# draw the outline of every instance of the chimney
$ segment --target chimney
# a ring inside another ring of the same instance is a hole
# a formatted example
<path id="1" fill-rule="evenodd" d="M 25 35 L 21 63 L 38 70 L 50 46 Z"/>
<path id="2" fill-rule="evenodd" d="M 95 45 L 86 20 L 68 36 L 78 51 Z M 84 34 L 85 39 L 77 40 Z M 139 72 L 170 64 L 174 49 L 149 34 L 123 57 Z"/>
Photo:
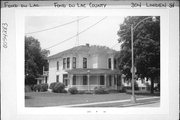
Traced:
<path id="1" fill-rule="evenodd" d="M 86 45 L 88 48 L 90 46 L 87 42 Z"/>

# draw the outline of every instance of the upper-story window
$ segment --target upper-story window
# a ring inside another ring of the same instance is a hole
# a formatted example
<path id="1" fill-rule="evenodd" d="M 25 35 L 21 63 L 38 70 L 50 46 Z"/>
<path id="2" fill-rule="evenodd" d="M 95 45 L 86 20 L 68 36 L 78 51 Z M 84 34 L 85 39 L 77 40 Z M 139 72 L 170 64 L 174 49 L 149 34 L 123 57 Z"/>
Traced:
<path id="1" fill-rule="evenodd" d="M 59 61 L 57 61 L 57 70 L 59 70 Z"/>
<path id="2" fill-rule="evenodd" d="M 66 58 L 63 58 L 63 69 L 67 68 L 66 67 Z"/>
<path id="3" fill-rule="evenodd" d="M 108 61 L 108 68 L 111 69 L 111 58 L 109 58 Z"/>
<path id="4" fill-rule="evenodd" d="M 76 57 L 73 57 L 73 68 L 76 68 Z"/>
<path id="5" fill-rule="evenodd" d="M 68 57 L 67 60 L 67 68 L 70 68 L 70 57 Z"/>
<path id="6" fill-rule="evenodd" d="M 116 59 L 114 59 L 114 69 L 116 69 L 117 63 Z"/>
<path id="7" fill-rule="evenodd" d="M 83 58 L 83 68 L 87 68 L 87 58 Z"/>

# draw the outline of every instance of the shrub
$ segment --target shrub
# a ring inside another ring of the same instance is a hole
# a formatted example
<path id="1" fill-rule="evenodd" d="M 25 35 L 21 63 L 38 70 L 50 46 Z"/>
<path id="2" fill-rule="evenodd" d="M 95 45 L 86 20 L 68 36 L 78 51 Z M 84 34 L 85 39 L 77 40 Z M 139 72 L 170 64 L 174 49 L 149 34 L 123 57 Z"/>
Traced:
<path id="1" fill-rule="evenodd" d="M 146 90 L 149 91 L 151 90 L 151 87 L 149 83 L 145 83 L 146 87 Z"/>
<path id="2" fill-rule="evenodd" d="M 50 84 L 49 89 L 53 89 L 57 82 L 54 82 Z"/>
<path id="3" fill-rule="evenodd" d="M 78 92 L 78 91 L 76 87 L 72 87 L 68 89 L 68 92 L 72 94 L 77 94 Z"/>
<path id="4" fill-rule="evenodd" d="M 47 91 L 48 89 L 48 84 L 46 83 L 42 83 L 44 84 L 40 84 L 40 91 L 43 92 Z"/>
<path id="5" fill-rule="evenodd" d="M 97 94 L 108 94 L 109 93 L 105 88 L 101 87 L 95 87 L 94 89 L 94 93 Z"/>
<path id="6" fill-rule="evenodd" d="M 121 87 L 120 85 L 120 89 L 119 92 L 126 92 L 126 87 L 122 85 Z"/>
<path id="7" fill-rule="evenodd" d="M 38 85 L 34 85 L 33 90 L 36 91 L 40 92 L 41 89 L 41 85 L 39 83 Z"/>
<path id="8" fill-rule="evenodd" d="M 63 83 L 57 82 L 52 89 L 52 91 L 56 93 L 60 93 L 64 92 L 65 85 Z"/>
<path id="9" fill-rule="evenodd" d="M 67 90 L 63 89 L 62 92 L 63 93 L 68 93 Z"/>
<path id="10" fill-rule="evenodd" d="M 130 90 L 132 90 L 132 87 L 130 86 L 126 86 L 125 89 L 125 91 Z"/>
<path id="11" fill-rule="evenodd" d="M 26 85 L 25 88 L 25 92 L 32 92 L 31 87 L 32 86 Z"/>
<path id="12" fill-rule="evenodd" d="M 85 94 L 85 91 L 83 90 L 78 90 L 78 94 Z"/>
<path id="13" fill-rule="evenodd" d="M 48 87 L 48 84 L 47 83 L 43 83 L 43 84 L 34 85 L 33 89 L 34 91 L 43 92 L 47 91 Z"/>
<path id="14" fill-rule="evenodd" d="M 93 94 L 93 91 L 85 91 L 85 94 Z"/>
<path id="15" fill-rule="evenodd" d="M 135 90 L 139 90 L 139 87 L 136 81 L 135 80 L 134 85 Z"/>

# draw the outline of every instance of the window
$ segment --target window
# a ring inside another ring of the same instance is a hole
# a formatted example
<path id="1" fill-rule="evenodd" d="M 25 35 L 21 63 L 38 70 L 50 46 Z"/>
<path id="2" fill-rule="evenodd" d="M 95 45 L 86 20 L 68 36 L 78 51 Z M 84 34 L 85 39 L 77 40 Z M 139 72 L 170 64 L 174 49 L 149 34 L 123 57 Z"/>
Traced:
<path id="1" fill-rule="evenodd" d="M 76 68 L 76 57 L 73 57 L 73 68 Z"/>
<path id="2" fill-rule="evenodd" d="M 116 69 L 117 63 L 116 64 L 116 59 L 114 59 L 114 69 Z"/>
<path id="3" fill-rule="evenodd" d="M 67 74 L 63 74 L 63 82 L 66 87 L 68 84 L 68 75 Z"/>
<path id="4" fill-rule="evenodd" d="M 118 84 L 117 83 L 117 79 L 115 75 L 114 77 L 114 85 Z"/>
<path id="5" fill-rule="evenodd" d="M 83 76 L 83 85 L 87 85 L 87 76 Z"/>
<path id="6" fill-rule="evenodd" d="M 76 85 L 76 76 L 74 74 L 73 79 L 73 85 Z"/>
<path id="7" fill-rule="evenodd" d="M 59 75 L 56 75 L 56 82 L 59 82 Z"/>
<path id="8" fill-rule="evenodd" d="M 67 68 L 70 68 L 70 58 L 68 56 L 67 61 Z"/>
<path id="9" fill-rule="evenodd" d="M 87 68 L 87 58 L 83 58 L 83 68 Z"/>
<path id="10" fill-rule="evenodd" d="M 100 85 L 104 85 L 104 76 L 100 76 Z"/>
<path id="11" fill-rule="evenodd" d="M 110 74 L 109 79 L 109 86 L 112 86 L 112 76 Z"/>
<path id="12" fill-rule="evenodd" d="M 66 63 L 66 58 L 63 58 L 63 69 L 65 69 Z"/>
<path id="13" fill-rule="evenodd" d="M 111 58 L 109 58 L 108 61 L 108 68 L 111 69 Z"/>
<path id="14" fill-rule="evenodd" d="M 59 61 L 57 61 L 57 70 L 59 70 Z"/>
<path id="15" fill-rule="evenodd" d="M 45 78 L 45 83 L 47 83 L 47 75 Z"/>

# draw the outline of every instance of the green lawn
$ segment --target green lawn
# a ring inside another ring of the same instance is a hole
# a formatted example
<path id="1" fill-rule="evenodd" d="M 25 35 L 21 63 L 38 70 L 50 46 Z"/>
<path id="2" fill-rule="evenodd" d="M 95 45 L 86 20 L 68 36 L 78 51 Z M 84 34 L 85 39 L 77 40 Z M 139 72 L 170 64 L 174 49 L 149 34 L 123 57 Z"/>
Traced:
<path id="1" fill-rule="evenodd" d="M 25 106 L 28 107 L 39 107 L 56 106 L 66 105 L 79 104 L 89 103 L 98 102 L 103 102 L 108 101 L 121 100 L 130 99 L 131 95 L 129 94 L 123 93 L 119 93 L 103 94 L 99 95 L 89 94 L 79 94 L 73 95 L 66 93 L 59 93 L 41 92 L 30 92 L 25 94 Z M 139 98 L 146 97 L 146 96 L 137 95 L 136 98 Z"/>

